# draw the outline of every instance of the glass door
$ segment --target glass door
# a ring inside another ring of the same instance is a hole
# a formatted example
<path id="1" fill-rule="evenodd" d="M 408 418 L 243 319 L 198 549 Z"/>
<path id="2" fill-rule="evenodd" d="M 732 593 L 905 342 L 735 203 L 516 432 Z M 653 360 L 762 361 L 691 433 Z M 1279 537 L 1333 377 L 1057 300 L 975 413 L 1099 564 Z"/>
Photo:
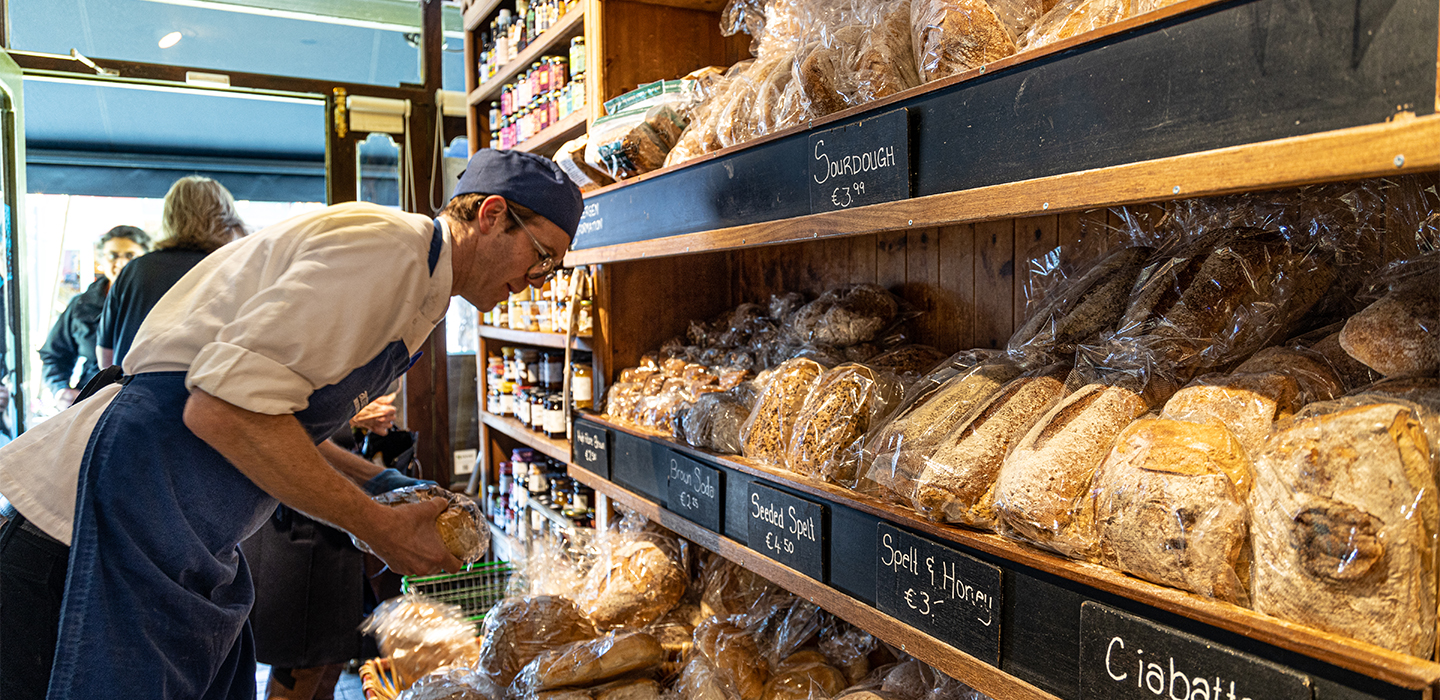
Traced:
<path id="1" fill-rule="evenodd" d="M 18 273 L 23 256 L 21 215 L 23 207 L 20 199 L 25 191 L 23 112 L 21 68 L 5 53 L 0 51 L 0 118 L 0 209 L 0 252 L 4 253 L 0 265 L 0 443 L 7 442 L 25 428 L 23 407 L 27 398 L 23 383 L 27 368 L 22 336 L 23 332 L 24 285 L 19 283 Z"/>

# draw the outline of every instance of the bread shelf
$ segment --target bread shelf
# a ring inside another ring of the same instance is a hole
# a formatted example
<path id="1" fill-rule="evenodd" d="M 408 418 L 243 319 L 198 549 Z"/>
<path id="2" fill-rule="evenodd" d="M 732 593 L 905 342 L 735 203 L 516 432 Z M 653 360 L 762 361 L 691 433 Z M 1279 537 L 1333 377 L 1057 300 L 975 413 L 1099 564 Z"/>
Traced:
<path id="1" fill-rule="evenodd" d="M 561 333 L 533 332 L 493 326 L 482 325 L 479 332 L 481 337 L 498 341 L 532 346 L 564 349 L 566 335 Z M 573 342 L 573 347 L 578 350 L 591 351 L 590 336 L 577 336 Z"/>
<path id="2" fill-rule="evenodd" d="M 515 58 L 502 66 L 495 76 L 481 84 L 469 94 L 467 100 L 470 105 L 479 105 L 487 101 L 498 100 L 503 87 L 528 68 L 540 57 L 558 51 L 560 46 L 575 37 L 583 35 L 584 29 L 584 12 L 582 7 L 566 13 L 559 22 L 549 28 L 517 54 Z"/>
<path id="3" fill-rule="evenodd" d="M 497 415 L 483 411 L 479 414 L 484 424 L 532 448 L 553 459 L 568 462 L 570 458 L 570 445 L 568 440 L 559 440 L 548 438 L 544 434 L 530 429 L 514 418 Z"/>
<path id="4" fill-rule="evenodd" d="M 611 438 L 610 454 L 614 472 L 610 479 L 620 480 L 622 459 L 656 459 L 639 451 L 633 438 L 616 448 L 617 436 L 628 436 L 704 463 L 733 471 L 734 479 L 759 479 L 828 505 L 833 511 L 857 512 L 930 538 L 993 557 L 997 561 L 1077 584 L 1081 595 L 1101 599 L 1116 597 L 1138 605 L 1143 616 L 1162 619 L 1171 614 L 1213 629 L 1203 635 L 1221 640 L 1229 633 L 1273 648 L 1272 657 L 1290 659 L 1288 665 L 1322 664 L 1367 676 L 1400 688 L 1428 694 L 1440 684 L 1440 664 L 1391 651 L 1219 601 L 1142 581 L 1104 567 L 1065 559 L 995 535 L 930 522 L 909 511 L 850 490 L 764 466 L 736 456 L 716 455 L 587 414 L 582 420 L 607 430 Z M 828 585 L 787 569 L 785 581 L 770 576 L 779 565 L 724 534 L 712 532 L 664 508 L 664 482 L 656 475 L 658 493 L 646 494 L 572 464 L 571 473 L 588 485 L 628 505 L 638 499 L 677 532 L 740 562 L 800 595 L 855 597 L 836 592 L 833 581 Z M 833 524 L 839 516 L 831 514 L 831 538 L 873 539 L 873 532 L 838 531 Z M 865 551 L 865 545 L 835 541 L 831 551 Z M 878 634 L 876 627 L 862 626 Z M 752 560 L 763 563 L 757 569 Z"/>
<path id="5" fill-rule="evenodd" d="M 567 141 L 576 138 L 585 132 L 587 127 L 586 115 L 583 110 L 575 112 L 515 146 L 514 150 L 529 152 L 547 156 L 553 155 L 555 151 Z"/>

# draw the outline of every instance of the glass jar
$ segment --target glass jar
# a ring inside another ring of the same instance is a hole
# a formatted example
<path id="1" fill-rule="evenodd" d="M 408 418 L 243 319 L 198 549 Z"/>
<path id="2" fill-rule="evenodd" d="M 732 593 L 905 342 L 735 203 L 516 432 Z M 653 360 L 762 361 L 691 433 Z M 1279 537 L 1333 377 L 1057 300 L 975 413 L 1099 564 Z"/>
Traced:
<path id="1" fill-rule="evenodd" d="M 533 387 L 529 395 L 529 402 L 530 420 L 529 427 L 536 432 L 544 432 L 545 426 L 545 403 L 548 393 L 537 387 Z"/>
<path id="2" fill-rule="evenodd" d="M 576 324 L 578 335 L 591 335 L 593 332 L 593 300 L 585 299 L 579 302 Z"/>
<path id="3" fill-rule="evenodd" d="M 507 301 L 503 301 L 496 305 L 494 312 L 494 326 L 500 327 L 504 327 L 508 325 L 509 311 L 509 305 Z"/>
<path id="4" fill-rule="evenodd" d="M 552 392 L 546 395 L 544 406 L 544 434 L 551 439 L 560 439 L 566 436 L 566 427 L 564 417 L 564 407 L 562 395 L 558 392 Z"/>
<path id="5" fill-rule="evenodd" d="M 514 396 L 515 386 L 513 382 L 507 381 L 501 383 L 500 388 L 501 393 L 499 407 L 495 415 L 504 416 L 509 416 L 514 414 Z"/>
<path id="6" fill-rule="evenodd" d="M 572 39 L 569 49 L 569 68 L 572 80 L 585 73 L 586 69 L 586 49 L 584 37 L 578 36 Z"/>
<path id="7" fill-rule="evenodd" d="M 547 103 L 547 107 L 549 119 L 552 124 L 559 121 L 559 108 L 558 91 L 552 91 L 549 95 Z"/>
<path id="8" fill-rule="evenodd" d="M 564 375 L 564 351 L 545 351 L 540 354 L 540 375 L 541 385 L 552 391 L 562 388 Z"/>
<path id="9" fill-rule="evenodd" d="M 532 421 L 530 407 L 531 406 L 530 399 L 531 388 L 527 386 L 516 388 L 514 399 L 514 410 L 515 418 L 520 421 L 523 425 L 530 426 Z"/>
<path id="10" fill-rule="evenodd" d="M 523 371 L 520 375 L 520 381 L 529 388 L 540 384 L 539 351 L 532 348 L 522 348 L 517 351 L 517 359 Z"/>
<path id="11" fill-rule="evenodd" d="M 586 356 L 583 361 L 577 357 L 572 363 L 572 375 L 570 388 L 572 404 L 577 410 L 584 409 L 591 409 L 593 405 L 593 373 L 590 358 Z"/>
<path id="12" fill-rule="evenodd" d="M 487 392 L 487 396 L 486 411 L 494 415 L 504 415 L 501 413 L 503 406 L 503 393 L 498 385 L 492 385 Z"/>
<path id="13" fill-rule="evenodd" d="M 513 485 L 513 473 L 511 461 L 502 461 L 497 466 L 499 474 L 497 484 L 501 493 L 509 493 Z"/>
<path id="14" fill-rule="evenodd" d="M 572 491 L 571 480 L 567 477 L 563 476 L 559 476 L 551 479 L 551 484 L 550 497 L 552 508 L 562 513 L 569 508 L 570 495 Z"/>
<path id="15" fill-rule="evenodd" d="M 501 113 L 499 101 L 492 101 L 489 106 L 488 119 L 490 132 L 494 133 L 498 130 L 500 123 Z"/>

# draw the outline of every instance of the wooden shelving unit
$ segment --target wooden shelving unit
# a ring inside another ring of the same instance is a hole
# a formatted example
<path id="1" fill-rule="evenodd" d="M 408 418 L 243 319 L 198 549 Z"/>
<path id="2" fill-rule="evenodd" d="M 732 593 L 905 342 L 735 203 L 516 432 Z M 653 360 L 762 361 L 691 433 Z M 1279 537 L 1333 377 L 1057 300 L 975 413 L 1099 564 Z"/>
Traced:
<path id="1" fill-rule="evenodd" d="M 562 333 L 555 333 L 524 331 L 514 329 L 482 325 L 480 329 L 480 337 L 494 340 L 522 345 L 564 349 L 566 336 Z M 578 350 L 590 351 L 590 336 L 577 336 L 574 340 L 573 347 Z"/>
<path id="2" fill-rule="evenodd" d="M 549 28 L 517 54 L 515 58 L 502 66 L 496 75 L 469 93 L 467 100 L 470 105 L 478 106 L 490 101 L 498 100 L 503 87 L 527 69 L 540 57 L 568 53 L 568 48 L 562 52 L 561 47 L 568 47 L 569 40 L 584 34 L 584 12 L 583 7 L 566 13 L 559 22 Z"/>
<path id="3" fill-rule="evenodd" d="M 585 112 L 576 112 L 541 131 L 530 138 L 515 146 L 515 150 L 535 153 L 540 155 L 551 156 L 566 142 L 578 137 L 586 132 L 587 124 Z"/>
<path id="4" fill-rule="evenodd" d="M 543 433 L 531 430 L 515 418 L 495 415 L 487 412 L 481 412 L 481 421 L 487 426 L 553 459 L 569 462 L 570 448 L 569 441 L 548 438 Z"/>

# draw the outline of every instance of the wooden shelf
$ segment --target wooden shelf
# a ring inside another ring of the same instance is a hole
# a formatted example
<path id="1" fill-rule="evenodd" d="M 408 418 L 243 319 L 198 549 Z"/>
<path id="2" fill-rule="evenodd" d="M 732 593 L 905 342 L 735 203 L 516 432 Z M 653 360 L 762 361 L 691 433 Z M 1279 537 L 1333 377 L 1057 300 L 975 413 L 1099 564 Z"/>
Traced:
<path id="1" fill-rule="evenodd" d="M 480 337 L 499 341 L 533 346 L 564 349 L 566 334 L 524 331 L 493 326 L 481 325 L 480 330 Z M 578 350 L 591 351 L 590 336 L 577 336 L 574 340 L 573 347 Z"/>
<path id="2" fill-rule="evenodd" d="M 463 12 L 463 25 L 465 32 L 480 30 L 484 22 L 495 10 L 500 5 L 500 0 L 477 0 Z"/>
<path id="3" fill-rule="evenodd" d="M 781 485 L 835 505 L 852 509 L 907 528 L 943 542 L 950 542 L 1132 601 L 1398 686 L 1418 690 L 1440 687 L 1440 663 L 1420 659 L 1208 598 L 1140 580 L 1102 566 L 1069 560 L 996 535 L 931 522 L 910 511 L 851 490 L 762 465 L 735 455 L 718 455 L 588 414 L 583 419 L 611 430 L 641 438 L 694 458 Z M 607 490 L 619 501 L 639 497 L 572 464 L 570 472 L 598 491 Z M 717 536 L 666 510 L 669 519 L 681 521 L 713 542 Z M 795 572 L 807 589 L 829 589 Z M 776 580 L 797 594 L 802 590 Z M 763 558 L 746 549 L 752 559 Z M 778 566 L 766 559 L 767 566 Z"/>
<path id="4" fill-rule="evenodd" d="M 997 700 L 1059 700 L 1057 697 L 942 642 L 842 593 L 820 584 L 796 571 L 757 554 L 735 540 L 715 534 L 686 519 L 660 507 L 644 497 L 572 464 L 568 473 L 577 480 L 682 536 L 742 566 L 859 627 L 897 648 L 966 683 Z"/>
<path id="5" fill-rule="evenodd" d="M 570 445 L 568 440 L 558 440 L 547 438 L 544 434 L 530 429 L 514 418 L 501 416 L 482 411 L 480 415 L 482 423 L 534 449 L 551 458 L 565 462 L 570 461 Z"/>
<path id="6" fill-rule="evenodd" d="M 574 531 L 574 523 L 569 519 L 549 506 L 532 499 L 527 499 L 526 507 L 539 513 L 544 517 L 564 529 Z"/>
<path id="7" fill-rule="evenodd" d="M 518 53 L 515 58 L 503 65 L 494 77 L 483 83 L 470 94 L 467 99 L 470 105 L 477 105 L 487 101 L 497 100 L 504 85 L 526 70 L 541 56 L 546 55 L 571 39 L 582 35 L 584 30 L 584 15 L 583 8 L 578 8 L 564 15 L 557 24 L 553 25 Z"/>
<path id="8" fill-rule="evenodd" d="M 556 150 L 566 142 L 577 137 L 586 132 L 587 124 L 585 110 L 577 111 L 526 140 L 515 146 L 514 150 L 529 152 L 549 157 L 554 154 Z"/>

